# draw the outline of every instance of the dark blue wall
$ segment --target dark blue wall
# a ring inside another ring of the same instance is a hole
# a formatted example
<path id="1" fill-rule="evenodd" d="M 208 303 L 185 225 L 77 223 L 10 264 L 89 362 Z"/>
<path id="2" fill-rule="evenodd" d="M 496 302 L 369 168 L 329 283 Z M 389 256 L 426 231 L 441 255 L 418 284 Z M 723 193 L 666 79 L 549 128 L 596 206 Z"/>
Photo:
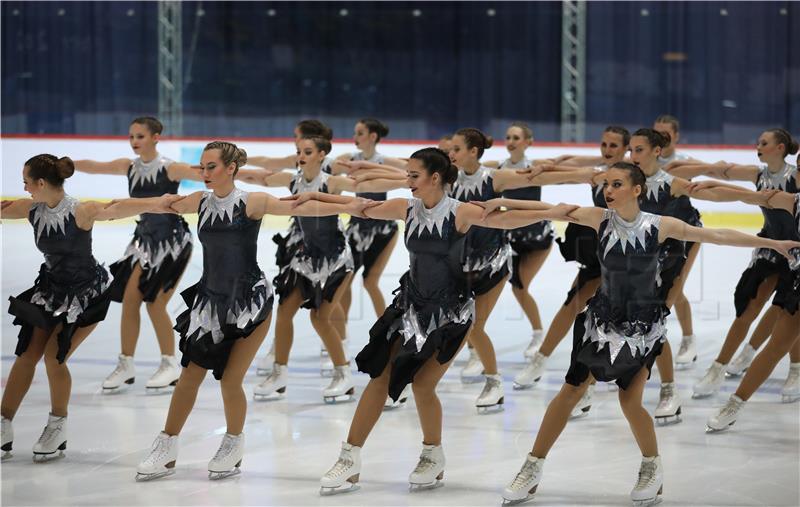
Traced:
<path id="1" fill-rule="evenodd" d="M 498 136 L 507 122 L 519 118 L 532 124 L 539 140 L 559 139 L 561 55 L 561 4 L 556 2 L 348 2 L 326 3 L 264 2 L 183 2 L 184 61 L 188 75 L 184 99 L 186 136 L 288 136 L 297 118 L 318 116 L 332 125 L 338 136 L 350 135 L 354 118 L 373 115 L 389 122 L 394 138 L 432 138 L 465 126 L 478 126 Z M 800 62 L 799 45 L 800 7 L 789 2 L 591 2 L 588 9 L 587 121 L 591 140 L 606 123 L 621 123 L 633 127 L 649 124 L 655 116 L 668 111 L 682 119 L 685 142 L 749 143 L 763 127 L 781 125 L 798 132 L 800 121 Z M 157 112 L 157 5 L 150 2 L 2 2 L 2 130 L 6 133 L 124 134 L 132 116 Z"/>

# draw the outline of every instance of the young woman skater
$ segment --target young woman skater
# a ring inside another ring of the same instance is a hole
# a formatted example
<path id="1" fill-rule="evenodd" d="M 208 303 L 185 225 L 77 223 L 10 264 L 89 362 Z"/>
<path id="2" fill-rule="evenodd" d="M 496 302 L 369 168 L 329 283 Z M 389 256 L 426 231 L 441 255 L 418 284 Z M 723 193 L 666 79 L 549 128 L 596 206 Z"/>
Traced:
<path id="1" fill-rule="evenodd" d="M 171 319 L 166 308 L 191 257 L 192 240 L 187 223 L 179 216 L 172 214 L 155 214 L 145 213 L 139 218 L 133 237 L 121 259 L 109 267 L 114 279 L 109 290 L 111 299 L 122 304 L 120 331 L 121 350 L 116 367 L 103 383 L 103 393 L 119 392 L 120 388 L 135 383 L 134 357 L 140 330 L 140 311 L 143 302 L 155 332 L 161 355 L 161 364 L 146 384 L 147 391 L 158 391 L 176 383 L 180 373 L 175 352 L 175 341 Z M 122 158 L 107 162 L 84 160 L 75 161 L 76 170 L 92 174 L 106 174 L 127 176 L 130 197 L 156 197 L 166 193 L 177 194 L 180 181 L 184 179 L 200 181 L 201 175 L 187 164 L 177 163 L 159 154 L 156 148 L 164 126 L 154 117 L 140 117 L 134 119 L 129 126 L 129 139 L 132 150 L 138 156 L 134 159 Z"/>
<path id="2" fill-rule="evenodd" d="M 234 175 L 247 160 L 246 152 L 232 143 L 217 141 L 206 145 L 201 158 L 201 173 L 209 191 L 194 193 L 170 204 L 175 213 L 198 213 L 198 236 L 203 246 L 203 273 L 200 281 L 181 293 L 189 309 L 177 317 L 175 328 L 181 336 L 182 372 L 172 397 L 164 429 L 156 438 L 149 454 L 137 467 L 137 480 L 148 480 L 173 474 L 178 452 L 178 436 L 191 412 L 201 383 L 209 369 L 220 383 L 226 422 L 226 431 L 219 449 L 208 465 L 210 480 L 238 473 L 244 451 L 244 426 L 247 402 L 241 383 L 269 327 L 273 298 L 272 287 L 257 264 L 257 238 L 263 215 L 309 215 L 313 206 L 297 207 L 264 193 L 248 193 L 234 187 Z M 144 213 L 165 200 L 161 198 L 121 200 L 110 208 Z M 325 213 L 325 204 L 313 207 L 313 212 Z"/>
<path id="3" fill-rule="evenodd" d="M 463 344 L 474 319 L 475 304 L 469 286 L 465 283 L 462 259 L 465 235 L 473 225 L 509 229 L 523 226 L 541 220 L 563 217 L 572 207 L 538 204 L 543 211 L 525 213 L 525 220 L 516 212 L 498 214 L 486 221 L 481 221 L 482 209 L 447 196 L 446 186 L 456 183 L 458 172 L 444 152 L 435 148 L 426 148 L 413 153 L 408 163 L 408 184 L 414 197 L 410 199 L 390 199 L 364 211 L 366 216 L 388 220 L 406 219 L 405 242 L 410 254 L 410 270 L 401 278 L 396 297 L 370 331 L 369 342 L 356 358 L 359 369 L 372 377 L 360 399 L 347 437 L 337 461 L 321 480 L 321 495 L 355 490 L 361 469 L 361 449 L 381 414 L 387 395 L 396 400 L 407 384 L 411 383 L 423 433 L 423 447 L 419 462 L 409 478 L 412 489 L 438 486 L 444 474 L 445 461 L 442 445 L 442 408 L 436 393 L 436 386 Z M 343 198 L 319 194 L 320 199 Z"/>
<path id="4" fill-rule="evenodd" d="M 669 313 L 657 282 L 664 242 L 669 239 L 720 244 L 774 248 L 785 255 L 800 243 L 765 239 L 730 230 L 710 230 L 692 226 L 681 220 L 640 211 L 639 201 L 652 189 L 647 186 L 644 172 L 633 164 L 618 162 L 607 171 L 604 195 L 608 208 L 579 208 L 569 214 L 570 220 L 593 228 L 599 233 L 598 256 L 601 266 L 601 282 L 596 294 L 575 321 L 571 362 L 562 390 L 549 404 L 532 449 L 516 477 L 505 488 L 502 495 L 504 502 L 519 502 L 527 500 L 535 493 L 541 480 L 545 458 L 563 430 L 574 407 L 593 378 L 600 381 L 615 381 L 619 386 L 620 405 L 643 455 L 638 479 L 630 495 L 635 506 L 653 505 L 658 502 L 662 491 L 663 473 L 652 419 L 642 405 L 642 393 L 653 364 L 665 345 L 666 317 Z M 526 208 L 526 201 L 487 203 L 487 212 L 501 205 Z"/>
<path id="5" fill-rule="evenodd" d="M 64 180 L 72 175 L 75 169 L 71 159 L 42 153 L 26 161 L 23 170 L 24 188 L 32 198 L 2 202 L 2 219 L 28 219 L 33 227 L 36 247 L 46 256 L 33 287 L 10 299 L 9 312 L 20 329 L 16 351 L 17 357 L 8 375 L 0 409 L 2 416 L 2 441 L 3 459 L 10 457 L 13 441 L 12 421 L 33 380 L 37 363 L 44 357 L 50 392 L 51 410 L 44 430 L 33 448 L 34 460 L 39 461 L 62 455 L 66 448 L 68 407 L 71 393 L 71 377 L 66 361 L 105 316 L 110 302 L 108 273 L 92 256 L 92 229 L 95 221 L 134 216 L 136 212 L 125 213 L 98 202 L 81 202 L 65 193 Z"/>

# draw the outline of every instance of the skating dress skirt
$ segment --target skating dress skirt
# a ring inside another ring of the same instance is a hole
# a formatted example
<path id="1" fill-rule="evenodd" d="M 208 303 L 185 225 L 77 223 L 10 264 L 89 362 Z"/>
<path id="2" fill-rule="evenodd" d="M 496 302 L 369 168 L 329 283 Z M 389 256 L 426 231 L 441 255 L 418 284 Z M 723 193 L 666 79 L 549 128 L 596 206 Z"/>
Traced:
<path id="1" fill-rule="evenodd" d="M 318 309 L 324 301 L 332 301 L 336 291 L 348 274 L 353 271 L 353 258 L 345 237 L 344 230 L 338 216 L 325 217 L 296 217 L 295 222 L 300 234 L 300 240 L 294 248 L 290 259 L 280 270 L 274 281 L 276 291 L 282 301 L 291 294 L 298 287 L 303 298 L 302 308 Z M 308 182 L 300 171 L 289 186 L 293 194 L 312 191 L 328 193 L 327 181 L 330 175 L 322 171 L 312 180 Z"/>
<path id="2" fill-rule="evenodd" d="M 566 228 L 563 240 L 559 238 L 556 242 L 563 257 L 567 262 L 576 261 L 580 264 L 576 285 L 570 288 L 564 305 L 569 305 L 576 293 L 580 290 L 590 281 L 600 276 L 600 263 L 597 256 L 598 240 L 596 231 L 592 228 L 572 223 L 569 223 Z M 607 208 L 603 192 L 604 186 L 592 186 L 592 199 L 595 207 Z M 600 172 L 607 170 L 607 166 L 598 166 L 595 171 Z"/>
<path id="3" fill-rule="evenodd" d="M 800 304 L 800 248 L 790 250 L 793 255 L 793 257 L 789 264 L 791 275 L 782 283 L 778 284 L 786 287 L 781 290 L 786 296 L 784 297 L 783 308 L 792 315 L 797 311 Z M 800 194 L 795 194 L 794 211 L 795 241 L 800 241 Z"/>
<path id="4" fill-rule="evenodd" d="M 114 277 L 110 290 L 112 301 L 122 302 L 125 288 L 136 264 L 140 265 L 142 271 L 138 284 L 138 288 L 145 302 L 153 302 L 160 292 L 167 292 L 175 287 L 186 268 L 190 259 L 192 250 L 192 238 L 187 224 L 181 216 L 172 214 L 145 214 L 140 215 L 133 237 L 121 259 L 111 265 L 110 270 Z M 134 160 L 127 172 L 129 195 L 136 198 L 158 197 L 166 193 L 177 194 L 179 183 L 168 179 L 167 169 L 174 161 L 157 154 L 155 159 L 146 163 L 139 158 Z"/>
<path id="5" fill-rule="evenodd" d="M 462 268 L 469 287 L 475 296 L 479 296 L 491 290 L 509 274 L 511 269 L 512 250 L 503 230 L 472 226 L 466 235 Z M 474 174 L 468 174 L 460 169 L 456 182 L 452 185 L 451 196 L 460 202 L 479 201 L 487 201 L 501 196 L 493 188 L 493 177 L 495 170 L 482 165 Z"/>
<path id="6" fill-rule="evenodd" d="M 793 277 L 786 258 L 774 250 L 763 248 L 756 248 L 753 252 L 750 264 L 741 275 L 734 292 L 734 300 L 737 318 L 743 314 L 751 300 L 754 299 L 762 282 L 773 274 L 779 276 L 772 304 L 792 312 L 791 307 L 796 308 L 798 295 L 789 282 Z M 795 239 L 796 231 L 793 217 L 782 210 L 761 207 L 765 223 L 757 236 L 779 240 Z M 796 166 L 786 163 L 781 170 L 772 174 L 764 164 L 761 168 L 756 182 L 757 190 L 774 189 L 796 194 L 798 190 L 797 180 L 798 170 Z"/>
<path id="7" fill-rule="evenodd" d="M 257 241 L 261 220 L 254 220 L 246 216 L 247 192 L 235 188 L 229 195 L 219 198 L 211 192 L 204 192 L 199 203 L 198 216 L 198 237 L 203 247 L 203 273 L 199 282 L 183 291 L 181 295 L 189 309 L 177 316 L 175 329 L 180 335 L 181 364 L 185 367 L 191 362 L 212 372 L 217 380 L 221 379 L 232 348 L 236 340 L 247 337 L 270 316 L 274 298 L 271 285 L 257 264 Z"/>
<path id="8" fill-rule="evenodd" d="M 353 256 L 355 272 L 363 266 L 362 278 L 367 278 L 371 268 L 397 232 L 398 228 L 397 223 L 392 220 L 383 220 L 367 218 L 351 217 L 346 232 L 347 239 Z M 379 193 L 370 192 L 366 193 L 357 193 L 356 196 L 377 201 L 385 201 L 388 195 L 384 192 Z M 368 161 L 383 165 L 384 156 L 377 153 Z M 351 155 L 351 161 L 366 160 L 361 151 Z"/>
<path id="9" fill-rule="evenodd" d="M 104 319 L 110 303 L 109 292 L 109 276 L 105 268 L 97 263 L 92 254 L 92 232 L 78 228 L 74 213 L 80 201 L 66 195 L 54 208 L 50 208 L 44 203 L 33 203 L 29 213 L 29 220 L 34 229 L 36 247 L 43 253 L 45 258 L 33 287 L 15 297 L 10 297 L 9 313 L 15 317 L 13 323 L 21 327 L 15 352 L 18 356 L 26 351 L 30 343 L 34 328 L 50 331 L 61 325 L 61 329 L 57 337 L 57 360 L 63 363 L 71 348 L 71 339 L 77 329 L 97 323 Z"/>
<path id="10" fill-rule="evenodd" d="M 554 236 L 554 231 L 550 221 L 541 221 L 534 224 L 506 231 L 506 238 L 512 249 L 512 262 L 510 282 L 513 286 L 520 289 L 524 288 L 519 275 L 519 264 L 523 257 L 535 251 L 548 249 L 552 244 Z M 503 198 L 513 199 L 541 201 L 541 187 L 525 187 L 518 189 L 507 190 L 502 193 Z M 515 164 L 508 159 L 500 163 L 499 168 L 509 170 L 523 169 L 531 166 L 529 159 L 524 158 Z"/>
<path id="11" fill-rule="evenodd" d="M 455 217 L 459 201 L 445 196 L 435 207 L 427 210 L 420 199 L 409 199 L 406 218 L 405 241 L 410 260 L 410 269 L 402 276 L 393 301 L 371 329 L 368 343 L 356 357 L 357 368 L 375 378 L 380 376 L 391 361 L 389 395 L 396 401 L 406 385 L 412 382 L 417 371 L 433 356 L 441 365 L 449 362 L 458 352 L 472 324 L 474 316 L 474 301 L 464 279 L 461 261 L 465 236 L 456 230 Z M 393 344 L 400 339 L 397 353 L 392 357 Z"/>
<path id="12" fill-rule="evenodd" d="M 601 283 L 596 294 L 589 300 L 586 310 L 578 315 L 574 324 L 571 362 L 566 377 L 566 382 L 576 386 L 585 381 L 590 373 L 599 381 L 615 381 L 624 390 L 643 366 L 650 370 L 666 339 L 666 318 L 669 313 L 659 292 L 657 281 L 661 248 L 657 239 L 662 217 L 641 211 L 633 222 L 626 222 L 612 210 L 605 210 L 599 230 L 598 257 L 601 268 Z"/>

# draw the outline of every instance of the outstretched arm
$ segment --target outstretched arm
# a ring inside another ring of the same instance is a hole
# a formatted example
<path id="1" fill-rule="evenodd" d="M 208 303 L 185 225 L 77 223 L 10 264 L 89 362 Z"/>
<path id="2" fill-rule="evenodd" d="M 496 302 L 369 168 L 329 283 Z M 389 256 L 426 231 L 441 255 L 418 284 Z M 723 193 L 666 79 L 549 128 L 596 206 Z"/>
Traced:
<path id="1" fill-rule="evenodd" d="M 0 206 L 0 219 L 20 219 L 28 217 L 33 201 L 32 199 L 24 198 L 26 199 L 7 200 L 3 200 Z"/>
<path id="2" fill-rule="evenodd" d="M 268 157 L 260 156 L 248 157 L 247 164 L 274 171 L 278 171 L 295 167 L 296 165 L 296 155 L 294 154 L 284 157 Z"/>
<path id="3" fill-rule="evenodd" d="M 203 178 L 200 166 L 187 164 L 182 162 L 174 162 L 168 166 L 167 173 L 170 180 L 175 181 L 187 180 L 196 181 L 203 181 Z"/>
<path id="4" fill-rule="evenodd" d="M 126 175 L 127 171 L 131 164 L 131 160 L 126 158 L 122 158 L 107 162 L 101 162 L 90 160 L 74 160 L 75 170 L 82 172 L 92 174 Z"/>
<path id="5" fill-rule="evenodd" d="M 336 196 L 340 199 L 331 199 L 327 201 L 307 200 L 296 199 L 292 200 L 279 199 L 269 194 L 258 192 L 249 194 L 247 208 L 247 214 L 250 218 L 258 219 L 267 214 L 283 216 L 307 216 L 316 217 L 343 214 L 350 214 L 356 216 L 363 216 L 363 210 L 374 202 L 356 197 Z"/>
<path id="6" fill-rule="evenodd" d="M 498 229 L 513 229 L 536 223 L 545 220 L 569 220 L 568 215 L 580 207 L 576 205 L 564 204 L 549 207 L 549 209 L 527 210 L 494 211 L 486 216 L 482 207 L 471 203 L 460 205 L 456 217 L 456 225 L 459 232 L 466 232 L 472 225 Z"/>
<path id="7" fill-rule="evenodd" d="M 740 201 L 749 204 L 768 207 L 767 203 L 770 196 L 778 192 L 774 190 L 757 192 L 734 185 L 729 184 L 718 181 L 704 181 L 702 182 L 694 182 L 688 185 L 686 189 L 686 194 L 691 197 L 717 202 L 723 202 Z"/>

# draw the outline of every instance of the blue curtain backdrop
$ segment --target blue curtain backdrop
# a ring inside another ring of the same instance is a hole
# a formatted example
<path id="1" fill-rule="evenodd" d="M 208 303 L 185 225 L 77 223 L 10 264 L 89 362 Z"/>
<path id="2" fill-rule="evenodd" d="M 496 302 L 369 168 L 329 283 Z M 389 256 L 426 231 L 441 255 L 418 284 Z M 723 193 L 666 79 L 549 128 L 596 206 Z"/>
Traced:
<path id="1" fill-rule="evenodd" d="M 337 136 L 348 136 L 357 117 L 373 115 L 390 123 L 393 138 L 434 138 L 464 126 L 476 126 L 501 136 L 506 123 L 520 118 L 531 123 L 539 140 L 559 140 L 561 55 L 561 3 L 551 2 L 183 2 L 185 136 L 290 136 L 293 124 L 302 117 L 319 117 L 333 126 Z M 750 143 L 764 127 L 783 126 L 800 135 L 800 50 L 800 7 L 790 2 L 592 2 L 588 4 L 587 68 L 587 140 L 593 140 L 608 122 L 634 127 L 649 125 L 657 114 L 672 113 L 682 120 L 684 143 Z M 152 2 L 2 2 L 2 132 L 124 135 L 132 116 L 157 113 L 157 5 Z"/>

